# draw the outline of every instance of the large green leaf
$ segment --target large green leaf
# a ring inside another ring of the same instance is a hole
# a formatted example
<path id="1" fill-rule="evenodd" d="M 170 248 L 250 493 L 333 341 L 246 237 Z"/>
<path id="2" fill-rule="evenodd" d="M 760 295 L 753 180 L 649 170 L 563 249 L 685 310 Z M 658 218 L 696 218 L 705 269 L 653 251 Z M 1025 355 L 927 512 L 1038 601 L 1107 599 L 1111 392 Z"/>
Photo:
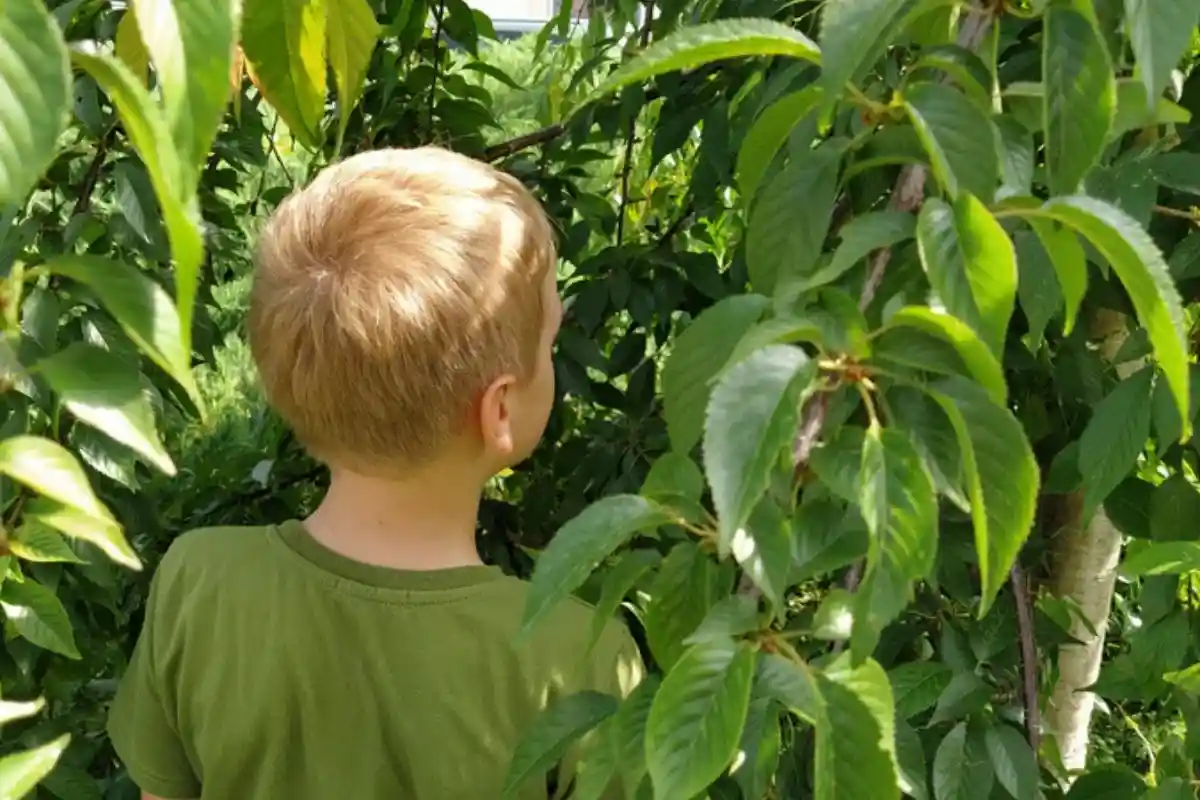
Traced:
<path id="1" fill-rule="evenodd" d="M 826 724 L 817 725 L 814 784 L 814 800 L 899 800 L 899 773 L 895 757 L 894 708 L 890 685 L 886 674 L 876 661 L 867 660 L 852 670 L 848 656 L 844 655 L 826 669 L 818 680 L 818 687 L 825 702 L 827 718 Z"/>
<path id="2" fill-rule="evenodd" d="M 71 738 L 70 734 L 65 734 L 48 743 L 32 749 L 6 756 L 0 760 L 0 797 L 15 800 L 26 796 L 51 772 L 69 743 Z"/>
<path id="3" fill-rule="evenodd" d="M 1028 324 L 1028 345 L 1036 352 L 1043 340 L 1045 329 L 1063 303 L 1061 291 L 1053 264 L 1040 239 L 1032 231 L 1018 231 L 1013 238 L 1019 273 L 1018 298 Z"/>
<path id="4" fill-rule="evenodd" d="M 72 99 L 68 58 L 60 29 L 40 0 L 6 0 L 0 7 L 0 45 L 6 54 L 0 65 L 0 125 L 0 208 L 20 206 L 55 156 L 59 145 L 59 138 L 66 125 Z"/>
<path id="5" fill-rule="evenodd" d="M 1152 369 L 1144 368 L 1115 387 L 1095 409 L 1080 439 L 1078 455 L 1078 466 L 1083 479 L 1085 518 L 1090 518 L 1091 514 L 1123 479 L 1133 470 L 1150 434 L 1151 417 Z"/>
<path id="6" fill-rule="evenodd" d="M 999 723 L 987 728 L 984 737 L 986 747 L 994 773 L 999 782 L 1010 795 L 1017 800 L 1037 797 L 1039 779 L 1037 759 L 1030 745 L 1017 729 L 1007 724 Z"/>
<path id="7" fill-rule="evenodd" d="M 1053 194 L 1071 194 L 1077 190 L 1084 176 L 1097 161 L 1106 144 L 1116 109 L 1116 83 L 1109 53 L 1095 21 L 1091 0 L 1050 0 L 1044 17 L 1043 60 L 1046 181 Z"/>
<path id="8" fill-rule="evenodd" d="M 361 94 L 364 78 L 381 31 L 371 7 L 366 0 L 327 0 L 328 8 L 327 28 L 329 59 L 336 84 L 339 115 L 338 142 L 342 141 L 350 115 Z"/>
<path id="9" fill-rule="evenodd" d="M 139 270 L 125 263 L 89 256 L 65 256 L 48 261 L 41 268 L 79 282 L 87 286 L 135 344 L 154 362 L 186 390 L 189 396 L 198 406 L 201 402 L 199 390 L 191 371 L 189 352 L 181 338 L 179 316 L 169 296 L 160 286 Z"/>
<path id="10" fill-rule="evenodd" d="M 1148 98 L 1159 99 L 1168 84 L 1172 70 L 1177 67 L 1191 40 L 1200 18 L 1200 5 L 1192 0 L 1124 0 L 1125 19 L 1140 75 Z"/>
<path id="11" fill-rule="evenodd" d="M 887 325 L 878 334 L 880 342 L 886 337 L 888 332 L 897 328 L 913 328 L 950 344 L 972 377 L 980 384 L 997 403 L 1004 403 L 1007 396 L 1007 389 L 1001 364 L 989 349 L 970 327 L 957 317 L 935 311 L 925 306 L 909 306 L 900 309 L 889 319 Z M 941 369 L 931 369 L 935 372 L 945 372 Z"/>
<path id="12" fill-rule="evenodd" d="M 52 356 L 37 363 L 35 371 L 43 375 L 69 411 L 76 417 L 137 452 L 166 474 L 174 475 L 175 468 L 156 431 L 153 407 L 141 384 L 141 377 L 135 364 L 107 350 L 77 341 Z"/>
<path id="13" fill-rule="evenodd" d="M 741 338 L 761 316 L 770 302 L 764 297 L 755 295 L 734 295 L 709 307 L 694 320 L 675 341 L 662 373 L 664 415 L 673 451 L 686 454 L 700 441 L 703 434 L 705 416 L 712 390 L 712 380 L 726 365 Z"/>
<path id="14" fill-rule="evenodd" d="M 867 569 L 874 569 L 882 560 L 910 581 L 927 577 L 933 568 L 938 538 L 937 505 L 933 482 L 911 441 L 898 431 L 873 425 L 868 429 L 863 445 L 859 495 L 859 505 L 872 537 Z"/>
<path id="15" fill-rule="evenodd" d="M 852 268 L 861 260 L 876 250 L 891 247 L 913 237 L 916 231 L 916 217 L 908 212 L 890 211 L 877 211 L 864 214 L 851 220 L 838 233 L 841 240 L 830 261 L 809 274 L 784 281 L 777 294 L 789 298 L 835 281 Z"/>
<path id="16" fill-rule="evenodd" d="M 589 506 L 562 527 L 537 559 L 522 624 L 522 633 L 526 633 L 558 603 L 581 585 L 598 563 L 639 531 L 651 529 L 674 520 L 672 514 L 648 499 L 635 495 L 612 495 Z"/>
<path id="17" fill-rule="evenodd" d="M 984 111 L 954 87 L 939 83 L 920 83 L 904 91 L 905 108 L 929 156 L 934 174 L 952 199 L 968 192 L 984 202 L 991 202 L 1000 177 L 1000 149 L 999 134 Z"/>
<path id="18" fill-rule="evenodd" d="M 1177 407 L 1185 421 L 1185 436 L 1190 436 L 1189 381 L 1187 346 L 1187 325 L 1180 297 L 1161 252 L 1148 233 L 1123 211 L 1107 203 L 1084 196 L 1054 198 L 1039 209 L 1022 209 L 1021 214 L 1052 219 L 1071 227 L 1090 242 L 1109 263 L 1123 284 L 1136 312 L 1139 323 L 1148 333 L 1155 355 L 1173 393 Z"/>
<path id="19" fill-rule="evenodd" d="M 251 76 L 264 97 L 279 114 L 297 140 L 308 147 L 315 148 L 321 144 L 321 123 L 325 106 L 326 82 L 326 35 L 327 17 L 325 0 L 244 0 L 242 27 L 242 46 Z"/>
<path id="20" fill-rule="evenodd" d="M 181 188 L 185 194 L 194 191 L 229 99 L 231 66 L 238 35 L 238 3 L 234 0 L 133 0 L 132 7 L 142 39 L 155 69 L 166 117 L 181 163 L 184 182 Z"/>
<path id="21" fill-rule="evenodd" d="M 592 100 L 629 84 L 638 83 L 660 74 L 697 67 L 713 61 L 748 56 L 781 56 L 820 62 L 820 52 L 816 44 L 796 29 L 772 20 L 755 18 L 721 20 L 683 28 L 654 43 L 614 72 L 588 99 Z"/>
<path id="22" fill-rule="evenodd" d="M 933 766 L 933 788 L 935 800 L 974 800 L 989 797 L 995 777 L 983 737 L 966 723 L 960 723 L 943 739 L 936 753 Z"/>
<path id="23" fill-rule="evenodd" d="M 100 517 L 50 499 L 36 498 L 27 502 L 24 507 L 25 521 L 39 523 L 55 528 L 68 536 L 86 541 L 101 549 L 107 556 L 118 563 L 136 570 L 141 568 L 141 562 L 125 537 L 119 524 L 110 517 Z"/>
<path id="24" fill-rule="evenodd" d="M 199 206 L 167 123 L 147 92 L 122 62 L 105 53 L 90 53 L 74 48 L 71 55 L 73 62 L 87 72 L 109 96 L 116 108 L 126 133 L 146 166 L 167 228 L 175 270 L 178 348 L 186 355 L 190 350 L 192 313 L 203 255 Z M 81 260 L 94 263 L 101 260 L 91 257 L 68 257 L 61 259 L 67 263 L 76 263 Z M 199 405 L 199 398 L 189 380 L 183 384 Z M 136 292 L 133 299 L 140 299 L 144 293 Z M 177 381 L 181 377 L 172 372 Z"/>
<path id="25" fill-rule="evenodd" d="M 820 41 L 822 52 L 822 80 L 830 97 L 840 97 L 847 82 L 854 82 L 863 68 L 875 63 L 887 41 L 888 36 L 898 21 L 907 4 L 905 0 L 826 0 L 822 6 Z"/>
<path id="26" fill-rule="evenodd" d="M 1200 542 L 1190 541 L 1168 541 L 1145 545 L 1133 550 L 1120 565 L 1120 571 L 1130 577 L 1178 574 L 1200 570 Z"/>
<path id="27" fill-rule="evenodd" d="M 982 588 L 982 598 L 979 610 L 980 618 L 986 614 L 999 590 L 1007 580 L 1009 571 L 1033 524 L 1039 485 L 1038 465 L 1021 424 L 1008 409 L 995 403 L 982 388 L 963 378 L 947 377 L 930 387 L 929 392 L 950 420 L 959 444 L 967 494 L 970 502 Z"/>
<path id="28" fill-rule="evenodd" d="M 987 208 L 974 196 L 965 193 L 951 206 L 935 198 L 928 200 L 921 211 L 917 233 L 921 261 L 936 292 L 950 313 L 967 323 L 998 357 L 1002 354 L 1009 320 L 1014 308 L 1018 276 L 1013 246 L 1007 234 Z"/>
<path id="29" fill-rule="evenodd" d="M 928 800 L 929 796 L 927 762 L 920 737 L 910 724 L 899 717 L 896 721 L 896 755 L 900 778 L 900 785 L 903 792 L 917 800 Z"/>
<path id="30" fill-rule="evenodd" d="M 895 701 L 895 708 L 897 716 L 904 719 L 912 718 L 926 711 L 935 705 L 953 677 L 953 670 L 942 662 L 928 661 L 903 662 L 888 673 Z"/>
<path id="31" fill-rule="evenodd" d="M 648 644 L 656 662 L 666 671 L 678 660 L 685 648 L 684 642 L 698 627 L 715 604 L 728 595 L 733 586 L 732 571 L 718 564 L 696 545 L 689 542 L 675 545 L 665 557 L 648 590 L 651 599 L 645 607 L 642 619 Z"/>
<path id="32" fill-rule="evenodd" d="M 723 551 L 727 552 L 736 532 L 742 527 L 765 491 L 783 449 L 790 444 L 797 425 L 799 398 L 815 375 L 815 366 L 801 348 L 785 345 L 773 345 L 756 351 L 726 373 L 713 392 L 709 403 L 704 436 L 703 461 L 719 522 L 719 539 Z"/>
<path id="33" fill-rule="evenodd" d="M 572 744 L 617 711 L 620 702 L 613 696 L 593 691 L 585 691 L 563 697 L 551 703 L 534 721 L 523 735 L 514 752 L 504 784 L 503 797 L 513 798 L 532 778 L 542 779 L 547 771 L 561 759 Z"/>
<path id="34" fill-rule="evenodd" d="M 765 498 L 755 506 L 744 526 L 736 530 L 730 543 L 730 550 L 743 571 L 777 608 L 781 608 L 789 581 L 792 563 L 792 530 L 791 521 L 771 498 Z"/>
<path id="35" fill-rule="evenodd" d="M 817 687 L 815 676 L 808 666 L 776 654 L 760 653 L 758 667 L 755 681 L 757 690 L 775 699 L 786 708 L 814 726 L 823 724 L 826 718 L 824 702 Z"/>
<path id="36" fill-rule="evenodd" d="M 35 645 L 74 659 L 80 658 L 70 621 L 60 600 L 51 590 L 29 577 L 20 582 L 8 580 L 0 588 L 0 606 L 16 632 Z"/>
<path id="37" fill-rule="evenodd" d="M 822 100 L 823 94 L 821 87 L 812 85 L 780 98 L 758 116 L 744 137 L 738 153 L 736 171 L 738 186 L 745 205 L 749 207 L 762 178 L 781 147 L 787 140 L 795 126 Z"/>
<path id="38" fill-rule="evenodd" d="M 111 514 L 95 496 L 81 467 L 73 454 L 57 443 L 48 439 L 26 435 L 19 435 L 0 441 L 0 473 L 5 475 L 54 500 L 102 520 L 112 520 Z"/>
<path id="39" fill-rule="evenodd" d="M 1088 270 L 1085 251 L 1073 229 L 1062 226 L 1053 220 L 1032 218 L 1028 221 L 1040 241 L 1054 268 L 1064 304 L 1064 335 L 1070 334 L 1073 329 L 1077 315 L 1088 285 Z"/>
<path id="40" fill-rule="evenodd" d="M 39 562 L 84 563 L 61 534 L 42 522 L 26 518 L 18 528 L 9 534 L 8 549 L 12 554 L 26 561 Z"/>
<path id="41" fill-rule="evenodd" d="M 758 196 L 749 214 L 746 248 L 747 265 L 752 286 L 762 294 L 773 294 L 778 286 L 804 281 L 815 271 L 832 215 L 838 187 L 838 169 L 842 153 L 840 144 L 831 142 L 793 157 L 782 171 L 773 176 Z"/>
<path id="42" fill-rule="evenodd" d="M 735 755 L 747 714 L 755 668 L 755 652 L 746 645 L 727 640 L 711 639 L 698 643 L 686 652 L 665 677 L 652 705 L 646 727 L 645 757 L 657 797 L 690 798 L 700 793 L 723 772 Z"/>

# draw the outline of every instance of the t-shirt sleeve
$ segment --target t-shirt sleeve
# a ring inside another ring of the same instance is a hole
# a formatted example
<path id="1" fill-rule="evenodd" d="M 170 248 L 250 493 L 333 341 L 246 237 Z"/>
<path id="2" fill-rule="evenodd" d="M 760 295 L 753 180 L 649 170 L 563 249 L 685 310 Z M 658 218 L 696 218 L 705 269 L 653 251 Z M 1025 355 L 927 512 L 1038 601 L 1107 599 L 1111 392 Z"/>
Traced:
<path id="1" fill-rule="evenodd" d="M 155 660 L 154 631 L 161 626 L 161 588 L 164 570 L 161 566 L 152 583 L 143 627 L 126 672 L 119 684 L 109 715 L 108 730 L 115 749 L 134 782 L 142 791 L 171 800 L 189 800 L 200 797 L 201 786 L 184 748 L 183 741 L 164 702 L 159 672 Z"/>

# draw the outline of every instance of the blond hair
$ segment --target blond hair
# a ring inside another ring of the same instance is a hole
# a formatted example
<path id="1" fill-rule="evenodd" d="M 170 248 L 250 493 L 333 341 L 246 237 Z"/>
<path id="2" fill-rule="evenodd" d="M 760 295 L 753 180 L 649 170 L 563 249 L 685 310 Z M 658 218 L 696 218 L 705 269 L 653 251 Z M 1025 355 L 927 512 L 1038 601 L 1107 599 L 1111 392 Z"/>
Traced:
<path id="1" fill-rule="evenodd" d="M 272 215 L 260 240 L 249 314 L 249 340 L 267 398 L 316 458 L 368 474 L 416 464 L 433 456 L 455 435 L 488 383 L 507 373 L 526 381 L 534 371 L 543 325 L 542 293 L 546 274 L 556 260 L 553 231 L 541 205 L 517 179 L 478 161 L 438 148 L 380 150 L 359 154 L 322 171 L 310 185 L 288 197 Z"/>

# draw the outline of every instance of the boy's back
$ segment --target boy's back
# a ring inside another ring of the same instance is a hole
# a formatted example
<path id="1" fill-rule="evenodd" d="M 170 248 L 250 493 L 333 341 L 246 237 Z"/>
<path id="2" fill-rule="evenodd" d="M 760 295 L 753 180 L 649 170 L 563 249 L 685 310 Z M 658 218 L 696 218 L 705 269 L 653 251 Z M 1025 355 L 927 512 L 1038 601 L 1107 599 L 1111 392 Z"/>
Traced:
<path id="1" fill-rule="evenodd" d="M 513 644 L 528 586 L 489 567 L 473 566 L 422 572 L 370 566 L 338 555 L 313 539 L 298 521 L 273 527 L 208 529 L 187 534 L 173 545 L 156 574 L 142 638 L 113 708 L 109 730 L 135 781 L 145 792 L 167 798 L 407 799 L 498 798 L 514 746 L 540 709 L 557 695 L 589 688 L 623 697 L 639 679 L 641 667 L 634 644 L 621 624 L 611 624 L 592 653 L 586 653 L 593 611 L 582 603 L 565 604 L 522 645 Z M 520 797 L 545 798 L 545 785 L 533 779 Z"/>

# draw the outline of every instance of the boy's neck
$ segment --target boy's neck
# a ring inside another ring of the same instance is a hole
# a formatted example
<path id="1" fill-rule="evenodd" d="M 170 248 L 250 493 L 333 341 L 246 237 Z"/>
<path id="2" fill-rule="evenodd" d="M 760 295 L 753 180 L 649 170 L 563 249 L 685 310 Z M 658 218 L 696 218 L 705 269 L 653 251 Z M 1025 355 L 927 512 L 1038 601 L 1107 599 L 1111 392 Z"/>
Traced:
<path id="1" fill-rule="evenodd" d="M 330 487 L 321 504 L 305 522 L 306 529 L 319 543 L 344 556 L 370 565 L 409 570 L 431 570 L 481 565 L 475 543 L 475 529 L 482 487 L 475 480 L 465 479 L 461 471 L 441 465 L 399 479 L 373 478 L 334 468 L 332 472 Z"/>

